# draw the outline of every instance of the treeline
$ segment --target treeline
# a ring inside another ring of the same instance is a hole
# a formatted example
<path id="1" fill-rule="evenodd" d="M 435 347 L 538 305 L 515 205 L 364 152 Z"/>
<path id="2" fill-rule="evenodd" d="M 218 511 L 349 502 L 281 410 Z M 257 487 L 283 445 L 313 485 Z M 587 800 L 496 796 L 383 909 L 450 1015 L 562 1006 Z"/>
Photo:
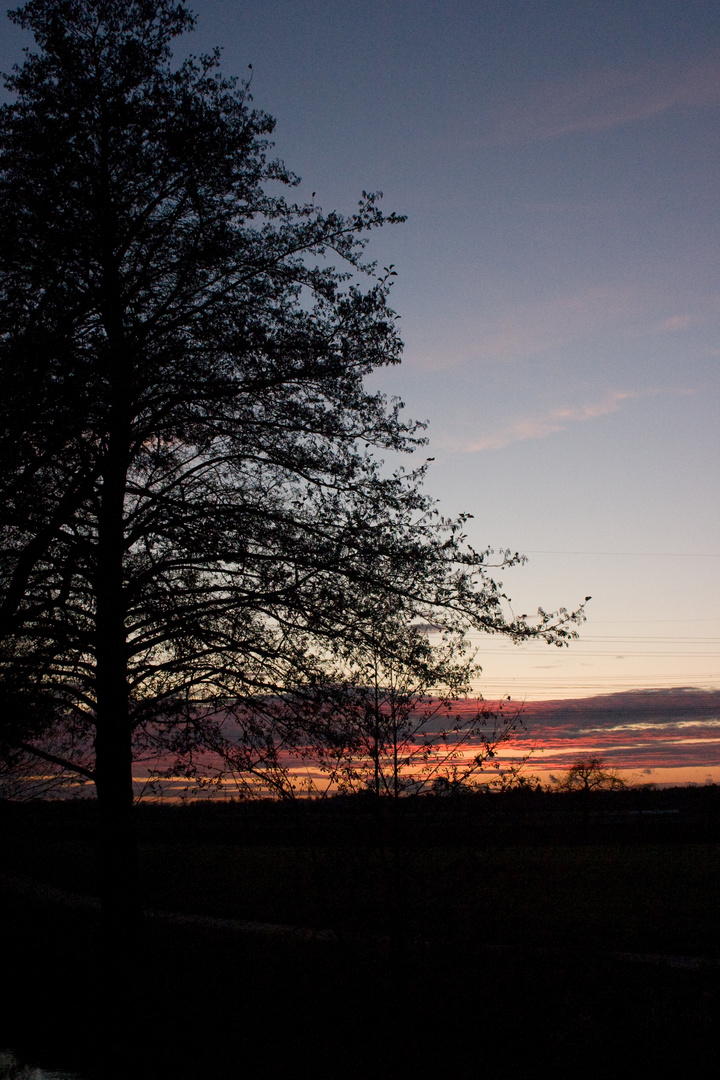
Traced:
<path id="1" fill-rule="evenodd" d="M 649 784 L 608 791 L 565 792 L 529 785 L 502 790 L 482 788 L 444 796 L 430 793 L 398 800 L 375 797 L 372 792 L 337 795 L 329 798 L 286 801 L 271 799 L 194 800 L 140 803 L 135 808 L 139 839 L 187 839 L 255 844 L 278 842 L 292 846 L 312 838 L 368 841 L 376 829 L 391 822 L 402 831 L 405 840 L 448 844 L 505 839 L 515 827 L 521 837 L 548 835 L 550 839 L 559 831 L 581 825 L 587 803 L 590 807 L 590 824 L 597 831 L 618 837 L 653 832 L 666 836 L 708 831 L 720 834 L 720 784 L 658 788 Z M 45 836 L 81 835 L 94 840 L 99 809 L 95 800 L 38 800 L 20 803 L 0 799 L 0 821 L 6 829 L 40 828 Z"/>

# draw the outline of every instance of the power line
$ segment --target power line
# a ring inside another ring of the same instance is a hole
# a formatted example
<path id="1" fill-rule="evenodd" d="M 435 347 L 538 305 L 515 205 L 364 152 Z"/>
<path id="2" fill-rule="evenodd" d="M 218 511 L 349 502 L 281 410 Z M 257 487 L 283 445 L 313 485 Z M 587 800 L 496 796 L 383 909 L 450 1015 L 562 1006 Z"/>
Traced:
<path id="1" fill-rule="evenodd" d="M 681 650 L 684 646 L 695 645 L 706 645 L 710 650 L 706 656 L 718 656 L 717 651 L 712 651 L 711 646 L 718 645 L 719 639 L 716 637 L 581 637 L 573 639 L 572 646 L 573 651 L 581 649 L 585 652 L 585 645 L 606 645 L 610 646 L 641 645 L 648 648 L 669 645 Z M 534 652 L 546 654 L 547 644 L 543 642 L 534 642 L 530 639 L 525 642 L 515 644 L 511 642 L 500 642 L 495 645 L 480 645 L 480 652 L 498 652 L 518 654 L 518 649 L 527 654 Z M 475 642 L 475 637 L 471 638 Z"/>
<path id="2" fill-rule="evenodd" d="M 617 619 L 607 620 L 591 619 L 593 625 L 638 624 L 649 624 L 662 623 L 667 624 L 705 622 L 720 622 L 720 616 L 710 617 L 688 619 Z"/>
<path id="3" fill-rule="evenodd" d="M 659 557 L 682 558 L 713 558 L 720 557 L 720 553 L 694 553 L 684 552 L 680 553 L 650 552 L 604 551 L 579 551 L 557 550 L 527 550 L 524 554 L 533 555 L 543 554 L 564 555 L 601 556 L 640 557 L 644 558 Z"/>

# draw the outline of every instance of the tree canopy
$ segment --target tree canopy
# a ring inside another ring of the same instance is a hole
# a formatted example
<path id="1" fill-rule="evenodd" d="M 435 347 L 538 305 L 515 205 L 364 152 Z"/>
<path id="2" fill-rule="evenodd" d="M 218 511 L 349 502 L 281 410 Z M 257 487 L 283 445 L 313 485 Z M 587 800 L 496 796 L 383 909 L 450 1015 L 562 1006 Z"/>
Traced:
<path id="1" fill-rule="evenodd" d="M 355 212 L 344 215 L 291 201 L 298 179 L 271 155 L 273 120 L 253 106 L 248 83 L 221 74 L 219 52 L 175 62 L 170 45 L 196 21 L 184 4 L 169 0 L 30 0 L 10 16 L 34 35 L 36 46 L 6 80 L 12 99 L 0 114 L 0 338 L 3 486 L 0 556 L 0 653 L 5 741 L 92 782 L 120 847 L 135 757 L 168 757 L 191 774 L 199 752 L 211 751 L 239 773 L 272 764 L 278 743 L 295 738 L 289 720 L 272 731 L 256 717 L 270 698 L 315 693 L 355 650 L 368 647 L 382 613 L 388 656 L 394 635 L 423 620 L 461 634 L 472 629 L 563 644 L 583 610 L 514 618 L 489 570 L 490 552 L 476 552 L 464 542 L 464 519 L 445 520 L 422 487 L 427 465 L 387 471 L 381 453 L 410 453 L 423 445 L 422 425 L 404 419 L 401 402 L 367 390 L 365 376 L 400 359 L 402 347 L 389 297 L 393 268 L 379 272 L 364 256 L 370 232 L 403 219 L 380 210 L 380 195 L 363 193 Z M 521 557 L 502 551 L 500 565 L 514 565 Z"/>
<path id="2" fill-rule="evenodd" d="M 605 761 L 598 757 L 591 757 L 575 761 L 568 771 L 557 778 L 553 778 L 557 790 L 565 792 L 580 792 L 587 795 L 590 791 L 603 790 L 616 790 L 625 786 L 616 768 L 612 767 Z"/>

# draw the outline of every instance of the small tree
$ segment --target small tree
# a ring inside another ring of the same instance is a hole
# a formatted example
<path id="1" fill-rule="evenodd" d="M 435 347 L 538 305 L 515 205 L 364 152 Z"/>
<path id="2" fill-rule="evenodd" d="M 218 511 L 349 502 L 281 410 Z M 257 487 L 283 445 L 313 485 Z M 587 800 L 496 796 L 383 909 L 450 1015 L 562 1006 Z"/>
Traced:
<path id="1" fill-rule="evenodd" d="M 605 790 L 618 790 L 625 786 L 616 769 L 610 766 L 601 758 L 592 757 L 579 760 L 573 764 L 569 770 L 559 778 L 552 778 L 557 790 L 561 792 L 577 793 L 582 802 L 583 812 L 583 822 L 586 827 L 589 823 L 590 792 Z"/>
<path id="2" fill-rule="evenodd" d="M 343 657 L 343 663 L 332 685 L 325 685 L 321 692 L 322 707 L 329 713 L 324 731 L 334 730 L 335 737 L 307 747 L 301 756 L 308 767 L 308 789 L 316 793 L 320 790 L 311 770 L 319 770 L 324 778 L 326 792 L 370 790 L 378 797 L 460 789 L 474 783 L 481 772 L 495 761 L 498 746 L 507 740 L 520 725 L 520 710 L 506 708 L 504 702 L 494 708 L 480 698 L 471 698 L 473 682 L 482 671 L 462 632 L 416 622 L 401 624 L 389 619 L 382 624 L 376 623 L 370 644 Z"/>
<path id="3" fill-rule="evenodd" d="M 616 768 L 610 766 L 601 758 L 593 757 L 576 761 L 567 772 L 558 778 L 552 778 L 557 791 L 587 793 L 597 790 L 616 790 L 625 786 Z"/>

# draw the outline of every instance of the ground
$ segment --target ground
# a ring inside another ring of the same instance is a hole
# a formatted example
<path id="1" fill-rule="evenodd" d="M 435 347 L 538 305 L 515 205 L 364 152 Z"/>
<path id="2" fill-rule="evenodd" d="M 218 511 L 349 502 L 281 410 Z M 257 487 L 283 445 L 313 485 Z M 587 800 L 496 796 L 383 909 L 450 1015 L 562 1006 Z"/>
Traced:
<path id="1" fill-rule="evenodd" d="M 5 953 L 14 1004 L 1 1022 L 0 1041 L 95 1075 L 125 1075 L 156 1080 L 287 1075 L 328 1077 L 461 1075 L 520 1076 L 531 1065 L 546 1065 L 561 1074 L 582 1056 L 584 1075 L 602 1074 L 620 1060 L 647 1069 L 707 1067 L 714 1058 L 720 1006 L 720 957 L 717 904 L 720 875 L 720 798 L 715 788 L 674 793 L 608 794 L 595 800 L 589 828 L 571 797 L 530 794 L 408 802 L 376 812 L 372 800 L 296 807 L 268 804 L 139 809 L 143 903 L 153 912 L 185 913 L 194 919 L 149 917 L 138 932 L 132 1005 L 121 1038 L 125 1064 L 109 1063 L 94 1041 L 96 913 L 59 892 L 17 890 L 18 874 L 71 894 L 90 896 L 94 888 L 94 807 L 48 804 L 3 806 L 3 867 L 17 876 L 2 888 L 3 925 L 11 929 Z"/>

